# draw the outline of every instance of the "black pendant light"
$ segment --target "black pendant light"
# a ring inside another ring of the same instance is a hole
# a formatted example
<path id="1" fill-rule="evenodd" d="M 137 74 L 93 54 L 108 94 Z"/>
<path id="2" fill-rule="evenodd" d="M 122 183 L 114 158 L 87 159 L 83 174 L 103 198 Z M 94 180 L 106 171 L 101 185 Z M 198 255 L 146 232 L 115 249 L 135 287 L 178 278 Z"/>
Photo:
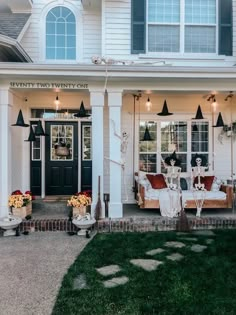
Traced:
<path id="1" fill-rule="evenodd" d="M 21 110 L 20 109 L 17 119 L 16 124 L 12 124 L 12 126 L 27 127 L 29 127 L 29 124 L 25 124 L 24 121 L 23 115 Z"/>
<path id="2" fill-rule="evenodd" d="M 220 111 L 217 119 L 216 125 L 211 126 L 213 127 L 224 127 L 224 124 L 222 116 Z"/>
<path id="3" fill-rule="evenodd" d="M 28 139 L 24 141 L 32 142 L 36 141 L 36 138 L 31 124 L 30 129 L 30 133 Z"/>
<path id="4" fill-rule="evenodd" d="M 170 113 L 168 110 L 167 103 L 165 99 L 163 106 L 162 112 L 157 113 L 157 115 L 162 116 L 166 116 L 173 115 L 173 113 Z"/>
<path id="5" fill-rule="evenodd" d="M 201 106 L 199 104 L 198 106 L 195 118 L 192 118 L 197 120 L 204 119 L 203 115 L 202 114 Z"/>
<path id="6" fill-rule="evenodd" d="M 140 141 L 152 141 L 152 138 L 151 138 L 149 130 L 147 124 L 146 126 L 144 136 L 142 140 Z"/>
<path id="7" fill-rule="evenodd" d="M 45 133 L 43 127 L 42 128 L 42 124 L 41 120 L 39 120 L 35 129 L 35 135 L 38 136 L 47 136 L 49 135 Z"/>
<path id="8" fill-rule="evenodd" d="M 79 113 L 74 114 L 74 117 L 83 118 L 88 117 L 91 115 L 86 113 L 88 112 L 85 110 L 85 109 L 83 101 L 82 100 L 80 108 L 78 112 Z"/>

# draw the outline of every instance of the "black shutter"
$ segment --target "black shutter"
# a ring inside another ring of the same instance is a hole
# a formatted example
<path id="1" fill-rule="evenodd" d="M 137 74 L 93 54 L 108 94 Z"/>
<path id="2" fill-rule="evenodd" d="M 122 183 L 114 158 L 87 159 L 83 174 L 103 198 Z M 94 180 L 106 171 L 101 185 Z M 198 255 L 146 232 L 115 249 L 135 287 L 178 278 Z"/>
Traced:
<path id="1" fill-rule="evenodd" d="M 131 37 L 132 35 L 131 44 L 131 53 L 134 54 L 145 53 L 145 40 L 146 20 L 146 0 L 132 0 L 131 3 Z"/>
<path id="2" fill-rule="evenodd" d="M 232 56 L 232 0 L 219 0 L 219 55 L 223 55 Z"/>

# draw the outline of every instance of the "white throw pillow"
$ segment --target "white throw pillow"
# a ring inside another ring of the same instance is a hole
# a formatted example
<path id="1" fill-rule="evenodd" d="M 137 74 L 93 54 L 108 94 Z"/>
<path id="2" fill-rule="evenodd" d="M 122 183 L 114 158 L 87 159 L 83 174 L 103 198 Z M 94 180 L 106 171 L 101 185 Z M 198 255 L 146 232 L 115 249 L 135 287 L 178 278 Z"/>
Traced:
<path id="1" fill-rule="evenodd" d="M 217 191 L 215 192 L 219 191 L 222 184 L 222 182 L 219 178 L 218 180 L 215 176 L 211 189 L 211 191 Z"/>

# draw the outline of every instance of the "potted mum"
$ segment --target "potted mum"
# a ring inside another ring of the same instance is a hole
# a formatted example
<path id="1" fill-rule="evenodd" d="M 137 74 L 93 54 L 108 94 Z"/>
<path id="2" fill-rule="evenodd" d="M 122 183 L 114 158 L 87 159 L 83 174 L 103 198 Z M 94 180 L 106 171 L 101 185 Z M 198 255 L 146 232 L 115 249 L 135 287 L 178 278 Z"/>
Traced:
<path id="1" fill-rule="evenodd" d="M 32 198 L 32 193 L 29 191 L 25 191 L 27 192 L 23 193 L 19 190 L 16 190 L 10 195 L 8 200 L 8 204 L 11 208 L 12 214 L 19 217 L 24 218 L 27 216 L 30 216 L 32 213 L 32 202 L 31 204 Z"/>
<path id="2" fill-rule="evenodd" d="M 79 192 L 71 196 L 72 197 L 68 200 L 67 205 L 72 207 L 72 216 L 75 217 L 79 215 L 84 215 L 89 212 L 90 212 L 91 198 L 91 191 L 82 191 L 84 192 Z"/>

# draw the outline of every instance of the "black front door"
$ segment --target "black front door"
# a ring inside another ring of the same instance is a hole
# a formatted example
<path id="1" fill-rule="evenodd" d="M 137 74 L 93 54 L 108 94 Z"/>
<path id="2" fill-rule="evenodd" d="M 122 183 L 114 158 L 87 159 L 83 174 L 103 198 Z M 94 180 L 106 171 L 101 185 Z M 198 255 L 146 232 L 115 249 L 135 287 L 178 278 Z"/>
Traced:
<path id="1" fill-rule="evenodd" d="M 46 181 L 45 186 L 45 191 L 46 195 L 70 195 L 76 193 L 78 189 L 78 126 L 77 122 L 45 122 L 45 131 L 49 136 L 45 137 L 45 179 Z"/>

